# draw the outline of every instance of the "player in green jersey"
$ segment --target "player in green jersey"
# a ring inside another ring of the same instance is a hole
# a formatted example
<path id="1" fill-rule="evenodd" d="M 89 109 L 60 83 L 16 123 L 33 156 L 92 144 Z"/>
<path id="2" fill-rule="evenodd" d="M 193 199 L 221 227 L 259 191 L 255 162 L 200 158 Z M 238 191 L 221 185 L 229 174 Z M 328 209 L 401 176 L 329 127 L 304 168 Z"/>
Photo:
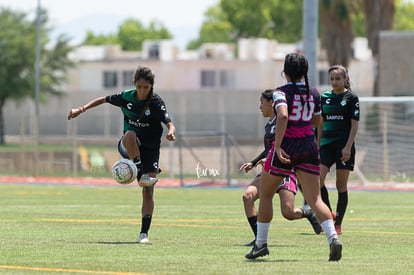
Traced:
<path id="1" fill-rule="evenodd" d="M 124 116 L 123 129 L 123 134 L 118 144 L 118 150 L 122 157 L 131 159 L 136 165 L 138 169 L 138 182 L 142 189 L 142 196 L 143 200 L 141 209 L 142 219 L 141 229 L 138 241 L 141 243 L 149 243 L 148 233 L 151 223 L 152 216 L 154 208 L 154 185 L 157 181 L 156 175 L 160 172 L 158 165 L 159 161 L 161 140 L 163 129 L 161 123 L 165 124 L 168 130 L 166 136 L 167 140 L 174 141 L 176 129 L 168 113 L 164 102 L 158 95 L 153 92 L 154 80 L 154 75 L 150 69 L 146 67 L 138 67 L 133 76 L 135 88 L 122 91 L 116 94 L 96 98 L 84 105 L 70 110 L 68 116 L 69 120 L 75 118 L 89 109 L 105 103 L 111 104 L 120 108 Z"/>
<path id="2" fill-rule="evenodd" d="M 322 199 L 332 211 L 327 190 L 325 184 L 326 177 L 332 165 L 336 164 L 336 186 L 338 194 L 338 198 L 336 212 L 332 212 L 335 219 L 335 228 L 338 234 L 342 234 L 342 223 L 348 203 L 348 196 L 347 187 L 350 171 L 353 171 L 355 160 L 355 138 L 357 133 L 360 114 L 359 105 L 359 98 L 351 91 L 348 72 L 344 66 L 339 65 L 335 65 L 328 70 L 332 89 L 322 93 L 321 100 L 323 121 L 318 129 L 318 134 L 320 149 L 321 166 L 320 170 L 321 192 Z"/>

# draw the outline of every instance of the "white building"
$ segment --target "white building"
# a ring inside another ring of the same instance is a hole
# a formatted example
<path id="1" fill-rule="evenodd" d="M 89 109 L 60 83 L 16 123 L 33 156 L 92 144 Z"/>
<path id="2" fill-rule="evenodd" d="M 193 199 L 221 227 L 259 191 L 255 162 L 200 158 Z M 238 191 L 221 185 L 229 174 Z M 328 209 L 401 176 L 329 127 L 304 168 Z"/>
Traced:
<path id="1" fill-rule="evenodd" d="M 67 85 L 61 89 L 66 91 L 66 96 L 58 98 L 52 97 L 40 106 L 40 133 L 45 136 L 52 135 L 56 136 L 69 135 L 73 122 L 67 123 L 66 113 L 69 108 L 83 104 L 96 97 L 112 94 L 133 87 L 133 74 L 137 66 L 148 66 L 155 72 L 155 92 L 161 95 L 165 101 L 179 131 L 219 131 L 228 133 L 238 138 L 253 139 L 262 139 L 263 119 L 258 109 L 259 97 L 262 91 L 285 83 L 282 73 L 284 57 L 287 53 L 298 51 L 298 44 L 282 44 L 264 39 L 241 39 L 236 48 L 235 44 L 205 44 L 196 51 L 179 52 L 170 40 L 152 41 L 145 41 L 142 52 L 124 52 L 118 45 L 98 46 L 82 46 L 71 54 L 71 58 L 77 62 L 77 66 L 69 72 Z M 105 105 L 104 107 L 91 110 L 80 120 L 76 120 L 78 135 L 97 135 L 107 137 L 117 137 L 122 131 L 122 114 Z M 22 132 L 31 133 L 32 129 L 30 122 L 35 110 L 31 100 L 23 103 L 8 102 L 5 111 L 5 120 L 14 122 L 7 124 L 7 135 L 17 135 Z M 370 96 L 372 92 L 374 67 L 372 59 L 353 59 L 349 68 L 352 88 L 360 96 Z M 318 67 L 319 73 L 319 91 L 329 88 L 327 71 L 328 65 L 323 53 L 319 51 Z"/>
<path id="2" fill-rule="evenodd" d="M 275 41 L 262 38 L 255 39 L 240 39 L 237 46 L 237 56 L 235 52 L 235 44 L 211 43 L 205 44 L 197 51 L 178 52 L 177 47 L 169 40 L 151 40 L 143 42 L 143 52 L 122 52 L 119 46 L 84 46 L 77 49 L 71 56 L 78 61 L 78 66 L 71 71 L 67 88 L 68 92 L 89 92 L 121 90 L 132 86 L 132 75 L 137 66 L 148 66 L 153 70 L 156 76 L 156 87 L 158 91 L 172 92 L 210 90 L 236 90 L 240 91 L 261 90 L 283 84 L 285 80 L 282 77 L 283 60 L 286 53 L 298 51 L 297 44 L 280 44 Z M 351 62 L 349 70 L 353 89 L 361 96 L 367 96 L 371 94 L 373 81 L 373 67 L 368 48 L 363 39 L 357 38 L 354 43 L 356 58 Z M 327 74 L 328 64 L 320 50 L 318 69 L 319 73 L 319 89 L 326 89 L 329 84 Z"/>

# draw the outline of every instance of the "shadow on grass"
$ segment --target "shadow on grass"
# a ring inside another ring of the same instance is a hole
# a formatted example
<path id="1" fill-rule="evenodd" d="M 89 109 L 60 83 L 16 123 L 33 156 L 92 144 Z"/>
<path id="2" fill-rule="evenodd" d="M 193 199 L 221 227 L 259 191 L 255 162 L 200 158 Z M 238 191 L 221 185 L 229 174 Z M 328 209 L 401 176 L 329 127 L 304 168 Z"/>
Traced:
<path id="1" fill-rule="evenodd" d="M 268 247 L 286 248 L 291 247 L 300 247 L 297 245 L 291 245 L 275 244 L 271 244 L 269 245 L 268 243 Z M 244 244 L 235 244 L 234 246 L 244 247 L 249 248 L 249 247 L 252 248 L 252 246 Z"/>
<path id="2" fill-rule="evenodd" d="M 302 232 L 303 233 L 299 233 L 299 235 L 306 236 L 324 235 L 324 233 L 322 232 L 319 234 L 314 233 L 310 232 L 306 233 Z"/>
<path id="3" fill-rule="evenodd" d="M 131 245 L 135 244 L 136 245 L 151 245 L 151 243 L 141 244 L 143 243 L 135 242 L 121 242 L 117 241 L 119 242 L 91 242 L 95 244 L 113 245 L 124 245 L 126 244 Z"/>
<path id="4" fill-rule="evenodd" d="M 290 262 L 299 262 L 299 260 L 290 260 L 282 259 L 276 260 L 260 259 L 247 259 L 246 262 L 253 263 L 257 263 L 270 262 L 268 263 L 273 262 L 279 263 Z"/>

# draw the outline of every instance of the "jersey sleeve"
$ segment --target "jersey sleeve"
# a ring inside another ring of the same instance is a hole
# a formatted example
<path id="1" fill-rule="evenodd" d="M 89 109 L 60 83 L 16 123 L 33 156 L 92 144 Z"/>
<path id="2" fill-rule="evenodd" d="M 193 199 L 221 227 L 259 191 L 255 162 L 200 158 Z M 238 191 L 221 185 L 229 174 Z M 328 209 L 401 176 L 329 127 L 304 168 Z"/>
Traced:
<path id="1" fill-rule="evenodd" d="M 119 92 L 119 93 L 111 95 L 106 96 L 106 102 L 116 106 L 121 106 L 123 104 L 124 100 L 122 98 L 122 92 Z"/>
<path id="2" fill-rule="evenodd" d="M 165 124 L 167 124 L 172 121 L 172 120 L 168 112 L 164 101 L 158 96 L 154 96 L 154 107 L 159 117 L 160 121 L 164 123 Z"/>
<path id="3" fill-rule="evenodd" d="M 286 96 L 284 92 L 280 90 L 276 90 L 273 94 L 274 108 L 275 113 L 277 113 L 277 108 L 282 105 L 288 106 L 287 105 L 287 101 Z"/>
<path id="4" fill-rule="evenodd" d="M 322 113 L 321 100 L 321 96 L 318 91 L 314 88 L 311 90 L 312 92 L 314 103 L 314 115 L 320 115 Z"/>
<path id="5" fill-rule="evenodd" d="M 351 110 L 351 119 L 358 121 L 359 121 L 360 117 L 359 99 L 358 96 L 354 95 L 353 95 L 352 99 Z"/>

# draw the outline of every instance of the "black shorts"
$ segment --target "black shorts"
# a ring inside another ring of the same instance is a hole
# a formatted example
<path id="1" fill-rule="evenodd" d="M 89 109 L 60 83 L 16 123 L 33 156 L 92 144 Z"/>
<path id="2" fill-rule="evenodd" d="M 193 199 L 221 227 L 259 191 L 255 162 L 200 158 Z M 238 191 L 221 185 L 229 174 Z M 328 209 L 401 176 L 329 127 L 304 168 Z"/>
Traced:
<path id="1" fill-rule="evenodd" d="M 157 174 L 160 172 L 159 165 L 160 150 L 160 146 L 145 146 L 145 144 L 141 144 L 141 142 L 137 141 L 137 144 L 139 148 L 140 153 L 140 157 L 143 170 L 142 173 L 149 173 L 153 172 Z M 122 145 L 122 141 L 121 143 L 123 137 L 121 137 L 118 143 L 118 151 L 123 158 L 129 158 L 128 155 L 126 148 Z"/>
<path id="2" fill-rule="evenodd" d="M 329 168 L 336 163 L 336 169 L 343 169 L 353 171 L 355 162 L 355 155 L 356 151 L 355 148 L 355 144 L 352 145 L 351 152 L 351 156 L 348 161 L 344 163 L 340 160 L 342 156 L 342 150 L 346 144 L 346 140 L 342 140 L 325 145 L 320 148 L 320 154 L 321 164 L 322 164 Z"/>

